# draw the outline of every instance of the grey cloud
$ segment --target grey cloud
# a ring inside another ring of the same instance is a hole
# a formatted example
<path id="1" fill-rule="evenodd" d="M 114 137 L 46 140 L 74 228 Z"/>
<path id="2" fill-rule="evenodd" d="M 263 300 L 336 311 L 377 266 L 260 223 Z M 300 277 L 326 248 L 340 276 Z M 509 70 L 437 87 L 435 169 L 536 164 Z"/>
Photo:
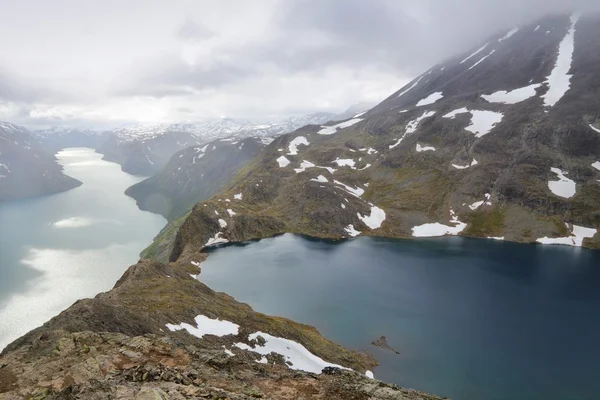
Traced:
<path id="1" fill-rule="evenodd" d="M 181 40 L 186 41 L 200 41 L 214 36 L 214 33 L 207 27 L 203 24 L 198 23 L 190 19 L 186 19 L 186 21 L 181 25 L 180 25 L 176 31 L 176 37 Z"/>
<path id="2" fill-rule="evenodd" d="M 273 33 L 261 40 L 242 44 L 234 43 L 224 46 L 219 51 L 226 61 L 204 66 L 189 67 L 176 57 L 162 62 L 163 66 L 148 73 L 124 93 L 150 95 L 158 97 L 169 95 L 188 95 L 190 88 L 198 91 L 230 85 L 265 74 L 275 68 L 285 74 L 304 72 L 318 73 L 326 68 L 339 67 L 360 70 L 366 68 L 406 77 L 412 77 L 449 57 L 468 50 L 492 35 L 551 13 L 564 12 L 574 9 L 589 11 L 600 8 L 600 1 L 594 0 L 414 0 L 289 0 L 282 3 L 272 28 Z M 200 37 L 204 36 L 204 29 L 188 19 L 180 29 L 180 37 L 194 37 L 198 28 Z"/>

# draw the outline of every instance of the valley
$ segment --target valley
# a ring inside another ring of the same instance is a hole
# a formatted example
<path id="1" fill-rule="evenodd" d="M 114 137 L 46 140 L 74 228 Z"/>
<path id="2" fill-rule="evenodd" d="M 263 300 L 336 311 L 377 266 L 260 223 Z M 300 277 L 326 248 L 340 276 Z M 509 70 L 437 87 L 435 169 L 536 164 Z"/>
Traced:
<path id="1" fill-rule="evenodd" d="M 0 123 L 0 399 L 250 399 L 254 398 L 368 400 L 593 399 L 600 389 L 595 378 L 597 314 L 600 255 L 600 78 L 600 13 L 548 13 L 491 29 L 434 59 L 406 50 L 402 60 L 384 57 L 377 41 L 364 43 L 356 58 L 338 44 L 362 40 L 364 36 L 328 36 L 324 31 L 296 30 L 304 11 L 297 8 L 292 19 L 277 26 L 302 42 L 279 54 L 268 45 L 285 36 L 269 36 L 250 46 L 262 29 L 260 23 L 235 40 L 249 47 L 242 66 L 232 66 L 222 37 L 188 19 L 171 37 L 183 46 L 154 60 L 146 74 L 132 75 L 121 89 L 117 73 L 102 91 L 115 102 L 92 109 L 36 103 L 28 113 L 20 100 L 5 104 L 0 69 L 0 113 L 27 124 Z M 389 68 L 355 69 L 350 78 L 335 67 L 361 62 L 368 55 L 385 59 Z M 324 18 L 329 29 L 345 28 L 355 3 L 347 2 L 340 19 Z M 391 71 L 414 77 L 389 88 L 382 79 Z M 417 36 L 418 14 L 398 20 Z M 290 70 L 263 62 L 272 51 Z M 358 99 L 366 100 L 339 113 L 330 110 Z M 332 88 L 320 76 L 332 81 L 345 76 L 347 82 Z M 325 69 L 329 45 L 337 61 Z M 226 109 L 257 118 L 229 118 Z M 318 68 L 308 75 L 300 61 Z M 428 65 L 411 64 L 410 53 Z M 224 51 L 204 59 L 214 46 Z M 207 87 L 194 80 L 200 76 L 211 83 Z M 252 84 L 263 67 L 268 74 Z M 317 13 L 307 19 L 321 23 Z"/>

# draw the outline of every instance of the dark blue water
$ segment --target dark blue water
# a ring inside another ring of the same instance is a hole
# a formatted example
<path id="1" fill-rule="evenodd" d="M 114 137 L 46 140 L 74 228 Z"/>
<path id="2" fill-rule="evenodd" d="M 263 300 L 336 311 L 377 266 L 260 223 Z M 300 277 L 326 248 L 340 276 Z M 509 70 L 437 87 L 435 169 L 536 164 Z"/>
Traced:
<path id="1" fill-rule="evenodd" d="M 492 241 L 457 238 L 415 241 L 398 241 L 363 238 L 336 243 L 286 235 L 245 245 L 228 246 L 214 251 L 203 265 L 201 279 L 216 290 L 223 291 L 265 313 L 283 316 L 316 326 L 325 336 L 350 348 L 369 350 L 382 364 L 374 370 L 377 378 L 459 400 L 553 400 L 594 400 L 600 398 L 600 252 L 576 248 L 524 245 Z M 384 334 L 389 344 L 402 354 L 398 355 L 371 346 L 370 342 Z"/>

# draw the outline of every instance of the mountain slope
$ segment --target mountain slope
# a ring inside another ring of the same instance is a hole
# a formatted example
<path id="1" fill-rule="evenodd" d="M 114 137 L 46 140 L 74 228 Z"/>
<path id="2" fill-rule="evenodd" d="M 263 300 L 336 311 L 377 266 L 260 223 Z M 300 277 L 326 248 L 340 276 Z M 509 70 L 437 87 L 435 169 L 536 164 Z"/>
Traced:
<path id="1" fill-rule="evenodd" d="M 249 121 L 241 121 L 225 118 L 215 121 L 209 121 L 187 124 L 174 124 L 129 128 L 116 129 L 107 133 L 108 139 L 98 148 L 98 152 L 104 154 L 104 159 L 119 163 L 124 171 L 137 175 L 150 176 L 160 171 L 167 163 L 173 154 L 185 148 L 206 143 L 213 140 L 226 137 L 231 137 L 239 140 L 248 137 L 270 137 L 290 132 L 302 126 L 310 124 L 319 124 L 331 120 L 336 115 L 325 113 L 316 113 L 275 122 L 261 123 Z"/>
<path id="2" fill-rule="evenodd" d="M 31 134 L 26 128 L 5 122 L 0 122 L 0 201 L 12 200 L 55 193 L 71 189 L 80 185 L 79 181 L 63 174 L 62 168 L 56 161 L 54 155 L 45 151 L 42 146 Z"/>
<path id="3" fill-rule="evenodd" d="M 128 188 L 125 193 L 134 198 L 141 209 L 161 214 L 170 220 L 181 216 L 191 209 L 196 202 L 209 198 L 223 188 L 232 178 L 234 174 L 251 160 L 257 156 L 260 152 L 273 139 L 265 138 L 247 138 L 242 140 L 226 139 L 216 140 L 205 144 L 187 148 L 175 154 L 163 169 L 155 175 Z"/>
<path id="4" fill-rule="evenodd" d="M 366 113 L 336 126 L 318 128 L 308 127 L 278 138 L 224 191 L 210 201 L 197 205 L 178 230 L 170 249 L 159 254 L 175 259 L 189 246 L 197 248 L 216 242 L 239 241 L 288 232 L 335 238 L 349 237 L 359 234 L 393 237 L 417 237 L 453 234 L 518 241 L 578 245 L 600 247 L 600 121 L 600 74 L 597 67 L 600 56 L 600 17 L 587 15 L 578 19 L 567 16 L 551 17 L 508 33 L 503 32 L 481 46 L 431 69 Z M 237 214 L 228 217 L 224 204 L 217 199 L 229 198 L 240 192 L 244 198 L 229 207 Z M 219 218 L 226 220 L 226 228 L 217 222 Z"/>

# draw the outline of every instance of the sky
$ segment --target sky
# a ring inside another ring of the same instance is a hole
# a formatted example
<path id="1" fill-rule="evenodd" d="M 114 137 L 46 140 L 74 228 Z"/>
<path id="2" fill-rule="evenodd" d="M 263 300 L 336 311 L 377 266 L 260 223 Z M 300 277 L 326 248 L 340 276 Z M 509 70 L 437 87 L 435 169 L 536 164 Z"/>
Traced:
<path id="1" fill-rule="evenodd" d="M 0 119 L 33 127 L 62 126 L 100 128 L 130 124 L 151 124 L 194 121 L 226 117 L 255 120 L 268 120 L 316 112 L 339 112 L 356 103 L 377 103 L 435 64 L 457 54 L 468 51 L 491 35 L 551 13 L 600 8 L 599 0 L 208 0 L 36 0 L 0 0 Z"/>

